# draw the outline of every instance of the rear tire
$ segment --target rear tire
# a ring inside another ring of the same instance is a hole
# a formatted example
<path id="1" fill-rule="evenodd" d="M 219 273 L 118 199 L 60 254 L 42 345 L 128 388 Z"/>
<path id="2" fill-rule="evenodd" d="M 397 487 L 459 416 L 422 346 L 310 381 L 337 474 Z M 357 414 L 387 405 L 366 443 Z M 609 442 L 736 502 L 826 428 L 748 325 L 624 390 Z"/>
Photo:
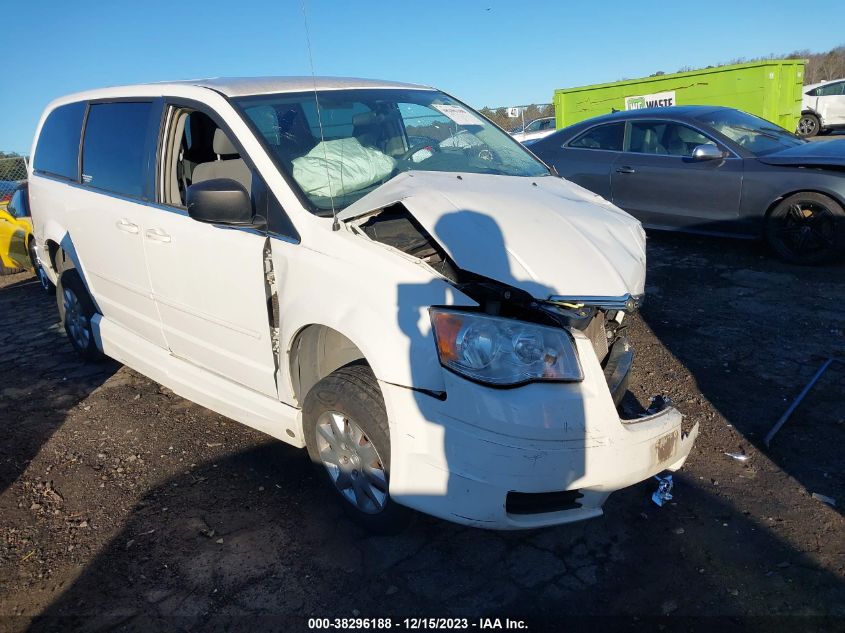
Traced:
<path id="1" fill-rule="evenodd" d="M 765 237 L 770 246 L 781 259 L 791 263 L 803 265 L 817 265 L 830 261 L 842 253 L 845 242 L 845 211 L 840 204 L 828 196 L 813 192 L 801 192 L 790 196 L 779 202 L 770 213 L 765 222 Z"/>
<path id="2" fill-rule="evenodd" d="M 803 138 L 810 138 L 815 136 L 821 132 L 821 125 L 820 120 L 817 115 L 810 113 L 801 114 L 796 130 L 797 134 Z"/>
<path id="3" fill-rule="evenodd" d="M 28 251 L 30 260 L 34 270 L 35 274 L 39 281 L 43 290 L 50 295 L 55 291 L 55 287 L 45 272 L 39 261 L 36 251 L 34 238 L 30 238 L 28 245 Z"/>
<path id="4" fill-rule="evenodd" d="M 396 534 L 407 526 L 411 517 L 411 510 L 394 502 L 389 493 L 390 453 L 389 428 L 383 398 L 374 374 L 368 366 L 361 364 L 352 364 L 340 368 L 318 382 L 307 394 L 303 407 L 303 422 L 306 444 L 310 459 L 322 474 L 340 499 L 346 513 L 367 530 L 382 534 Z"/>
<path id="5" fill-rule="evenodd" d="M 56 297 L 60 320 L 71 344 L 82 359 L 89 362 L 94 362 L 102 359 L 103 355 L 97 346 L 92 325 L 92 319 L 97 312 L 96 308 L 81 278 L 76 270 L 72 268 L 61 272 L 56 290 Z"/>

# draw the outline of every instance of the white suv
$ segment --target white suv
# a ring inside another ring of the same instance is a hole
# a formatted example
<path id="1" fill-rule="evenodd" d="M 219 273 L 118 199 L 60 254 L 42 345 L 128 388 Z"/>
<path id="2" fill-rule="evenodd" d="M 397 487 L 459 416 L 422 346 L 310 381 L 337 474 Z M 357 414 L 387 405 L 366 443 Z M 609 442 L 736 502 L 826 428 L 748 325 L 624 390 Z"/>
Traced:
<path id="1" fill-rule="evenodd" d="M 805 86 L 802 102 L 802 114 L 797 127 L 797 133 L 803 137 L 811 137 L 823 132 L 838 129 L 845 128 L 845 78 L 836 80 Z"/>
<path id="2" fill-rule="evenodd" d="M 264 78 L 180 82 L 112 88 L 71 95 L 49 104 L 38 127 L 31 161 L 30 192 L 39 256 L 57 289 L 58 308 L 71 343 L 86 360 L 106 354 L 202 405 L 300 448 L 305 446 L 352 516 L 373 530 L 392 531 L 402 527 L 412 508 L 463 524 L 496 529 L 532 528 L 597 516 L 610 492 L 683 465 L 698 429 L 682 432 L 682 414 L 668 405 L 628 420 L 616 413 L 633 357 L 622 320 L 644 292 L 645 236 L 639 223 L 603 199 L 560 178 L 484 117 L 446 94 L 427 87 L 356 79 Z"/>

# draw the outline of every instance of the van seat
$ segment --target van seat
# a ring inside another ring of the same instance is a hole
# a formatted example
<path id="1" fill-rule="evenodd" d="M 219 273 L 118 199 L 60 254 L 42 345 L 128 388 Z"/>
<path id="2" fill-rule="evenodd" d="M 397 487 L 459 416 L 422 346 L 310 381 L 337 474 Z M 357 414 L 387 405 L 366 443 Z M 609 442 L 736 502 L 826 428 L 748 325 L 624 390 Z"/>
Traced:
<path id="1" fill-rule="evenodd" d="M 191 180 L 196 183 L 218 178 L 227 178 L 235 180 L 244 186 L 249 194 L 251 190 L 252 178 L 250 170 L 236 148 L 222 129 L 218 128 L 214 131 L 213 142 L 213 152 L 218 155 L 216 160 L 198 164 L 194 167 Z"/>

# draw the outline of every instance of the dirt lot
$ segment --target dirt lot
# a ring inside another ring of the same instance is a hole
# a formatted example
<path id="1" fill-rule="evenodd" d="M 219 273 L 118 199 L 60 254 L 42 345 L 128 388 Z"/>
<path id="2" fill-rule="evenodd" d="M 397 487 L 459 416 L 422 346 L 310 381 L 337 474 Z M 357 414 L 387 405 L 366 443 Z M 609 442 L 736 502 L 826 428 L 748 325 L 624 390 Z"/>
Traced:
<path id="1" fill-rule="evenodd" d="M 304 630 L 309 617 L 394 617 L 441 616 L 478 616 L 525 618 L 532 630 L 654 630 L 831 631 L 845 628 L 845 482 L 845 364 L 833 365 L 767 450 L 761 439 L 828 355 L 845 356 L 845 265 L 807 270 L 773 261 L 758 244 L 651 234 L 647 304 L 631 328 L 638 355 L 631 388 L 642 402 L 655 393 L 669 394 L 689 419 L 700 422 L 701 434 L 685 469 L 676 475 L 675 501 L 661 509 L 650 502 L 653 481 L 614 494 L 602 518 L 580 524 L 524 533 L 490 533 L 420 517 L 406 533 L 390 538 L 369 536 L 348 522 L 307 461 L 306 455 L 190 403 L 127 368 L 111 363 L 86 367 L 76 359 L 56 324 L 55 305 L 26 274 L 0 278 L 0 422 L 0 630 L 84 630 Z M 837 499 L 833 508 L 811 497 L 813 491 Z M 745 452 L 748 461 L 733 460 L 725 452 Z"/>

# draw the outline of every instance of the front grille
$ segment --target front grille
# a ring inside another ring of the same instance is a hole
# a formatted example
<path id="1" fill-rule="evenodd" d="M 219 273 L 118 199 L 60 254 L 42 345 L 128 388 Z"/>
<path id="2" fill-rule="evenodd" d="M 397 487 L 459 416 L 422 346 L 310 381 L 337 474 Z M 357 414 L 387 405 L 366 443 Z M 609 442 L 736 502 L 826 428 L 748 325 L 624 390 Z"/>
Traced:
<path id="1" fill-rule="evenodd" d="M 609 351 L 608 342 L 605 326 L 605 313 L 599 310 L 589 324 L 584 330 L 585 335 L 589 338 L 593 346 L 596 355 L 600 363 L 604 361 Z"/>
<path id="2" fill-rule="evenodd" d="M 577 490 L 559 491 L 541 493 L 531 493 L 509 492 L 506 498 L 506 512 L 510 514 L 523 515 L 553 512 L 576 509 L 582 507 L 578 500 L 584 496 Z"/>

